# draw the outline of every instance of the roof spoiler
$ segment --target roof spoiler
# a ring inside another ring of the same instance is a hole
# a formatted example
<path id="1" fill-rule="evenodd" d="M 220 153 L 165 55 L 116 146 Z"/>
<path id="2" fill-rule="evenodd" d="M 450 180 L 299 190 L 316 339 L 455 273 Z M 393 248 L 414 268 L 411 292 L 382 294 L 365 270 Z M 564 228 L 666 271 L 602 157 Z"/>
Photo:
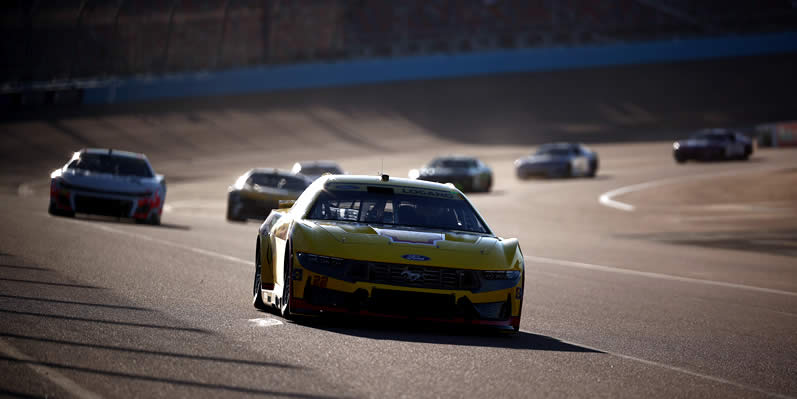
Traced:
<path id="1" fill-rule="evenodd" d="M 297 201 L 293 200 L 279 200 L 278 207 L 280 209 L 288 209 L 292 207 L 295 203 Z"/>

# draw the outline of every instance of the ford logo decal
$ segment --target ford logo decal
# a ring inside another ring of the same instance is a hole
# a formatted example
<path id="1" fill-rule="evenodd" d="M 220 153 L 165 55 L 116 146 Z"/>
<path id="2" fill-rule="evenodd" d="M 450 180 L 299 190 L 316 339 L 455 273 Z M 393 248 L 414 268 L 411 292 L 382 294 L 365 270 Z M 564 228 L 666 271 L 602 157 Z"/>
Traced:
<path id="1" fill-rule="evenodd" d="M 430 260 L 430 258 L 426 256 L 414 254 L 404 254 L 406 255 L 402 255 L 402 258 L 412 261 L 426 261 Z"/>

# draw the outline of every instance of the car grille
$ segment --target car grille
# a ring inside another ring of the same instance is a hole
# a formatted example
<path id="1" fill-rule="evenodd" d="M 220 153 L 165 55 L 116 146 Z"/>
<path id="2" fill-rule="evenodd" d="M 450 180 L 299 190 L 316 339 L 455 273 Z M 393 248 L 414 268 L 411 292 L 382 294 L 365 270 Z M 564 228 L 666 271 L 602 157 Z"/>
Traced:
<path id="1" fill-rule="evenodd" d="M 129 216 L 133 206 L 133 202 L 129 200 L 110 199 L 81 195 L 75 195 L 75 211 L 81 213 L 85 213 L 109 216 L 125 217 Z"/>
<path id="2" fill-rule="evenodd" d="M 111 195 L 119 195 L 139 197 L 147 197 L 153 194 L 151 191 L 130 192 L 128 191 L 117 191 L 93 188 L 76 185 L 65 182 L 62 182 L 61 185 L 65 188 L 73 190 L 77 190 L 85 192 L 94 193 L 106 194 Z"/>
<path id="3" fill-rule="evenodd" d="M 302 265 L 311 271 L 347 281 L 354 282 L 362 281 L 371 283 L 407 287 L 432 289 L 477 291 L 480 287 L 480 281 L 476 271 L 451 268 L 415 265 L 375 262 L 323 257 L 304 253 L 299 253 L 299 260 Z"/>
<path id="4" fill-rule="evenodd" d="M 369 282 L 376 283 L 408 287 L 439 289 L 454 289 L 472 288 L 472 282 L 476 280 L 471 275 L 470 271 L 409 265 L 378 263 L 368 263 L 369 271 Z M 462 284 L 466 278 L 470 284 Z"/>

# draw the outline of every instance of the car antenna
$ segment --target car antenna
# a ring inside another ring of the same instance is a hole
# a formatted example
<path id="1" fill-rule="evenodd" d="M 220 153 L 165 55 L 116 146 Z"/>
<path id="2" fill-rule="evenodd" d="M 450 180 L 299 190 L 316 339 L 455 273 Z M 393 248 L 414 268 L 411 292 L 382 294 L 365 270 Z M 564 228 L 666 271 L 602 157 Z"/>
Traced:
<path id="1" fill-rule="evenodd" d="M 382 156 L 381 161 L 381 165 L 379 174 L 382 182 L 383 181 L 384 182 L 389 180 L 389 175 L 385 174 L 384 171 L 384 159 Z"/>

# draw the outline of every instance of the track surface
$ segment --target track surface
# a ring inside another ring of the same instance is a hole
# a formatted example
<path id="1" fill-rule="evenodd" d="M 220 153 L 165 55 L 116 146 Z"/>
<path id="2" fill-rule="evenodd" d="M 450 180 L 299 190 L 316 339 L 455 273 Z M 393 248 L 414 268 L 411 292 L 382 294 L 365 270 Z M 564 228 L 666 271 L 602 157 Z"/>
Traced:
<path id="1" fill-rule="evenodd" d="M 513 175 L 512 160 L 532 150 L 528 136 L 504 145 L 462 144 L 415 118 L 387 113 L 349 114 L 314 105 L 306 110 L 299 103 L 279 110 L 257 101 L 251 108 L 214 110 L 189 104 L 172 113 L 147 110 L 2 123 L 6 140 L 37 140 L 52 153 L 67 152 L 88 136 L 94 144 L 136 146 L 134 142 L 160 137 L 175 153 L 154 152 L 155 167 L 170 178 L 164 226 L 152 227 L 99 218 L 57 219 L 46 214 L 48 169 L 58 167 L 43 155 L 4 168 L 0 240 L 0 395 L 27 397 L 165 397 L 276 396 L 296 398 L 359 397 L 796 397 L 797 389 L 797 255 L 794 251 L 797 219 L 791 194 L 771 199 L 739 195 L 735 181 L 783 173 L 785 184 L 793 184 L 796 150 L 761 150 L 748 162 L 674 164 L 668 141 L 598 144 L 602 167 L 598 178 L 519 182 Z M 440 152 L 476 154 L 493 167 L 496 177 L 493 193 L 470 196 L 496 232 L 519 238 L 527 259 L 527 285 L 521 333 L 513 337 L 490 336 L 411 325 L 375 325 L 354 321 L 299 324 L 253 309 L 250 296 L 256 223 L 234 224 L 223 220 L 226 188 L 238 174 L 253 166 L 289 167 L 298 159 L 334 158 L 353 173 L 376 173 L 384 159 L 385 170 L 400 177 Z M 599 204 L 599 195 L 622 186 L 672 178 L 671 191 L 663 186 L 615 198 L 634 204 L 635 212 L 625 212 Z M 684 200 L 682 186 L 719 181 L 726 188 Z M 129 134 L 98 134 L 108 123 L 128 129 Z M 710 101 L 679 123 L 694 125 L 693 114 L 723 105 Z M 43 126 L 68 126 L 75 135 L 47 131 Z M 195 144 L 191 147 L 179 146 L 180 139 Z M 59 138 L 63 148 L 51 148 Z"/>

